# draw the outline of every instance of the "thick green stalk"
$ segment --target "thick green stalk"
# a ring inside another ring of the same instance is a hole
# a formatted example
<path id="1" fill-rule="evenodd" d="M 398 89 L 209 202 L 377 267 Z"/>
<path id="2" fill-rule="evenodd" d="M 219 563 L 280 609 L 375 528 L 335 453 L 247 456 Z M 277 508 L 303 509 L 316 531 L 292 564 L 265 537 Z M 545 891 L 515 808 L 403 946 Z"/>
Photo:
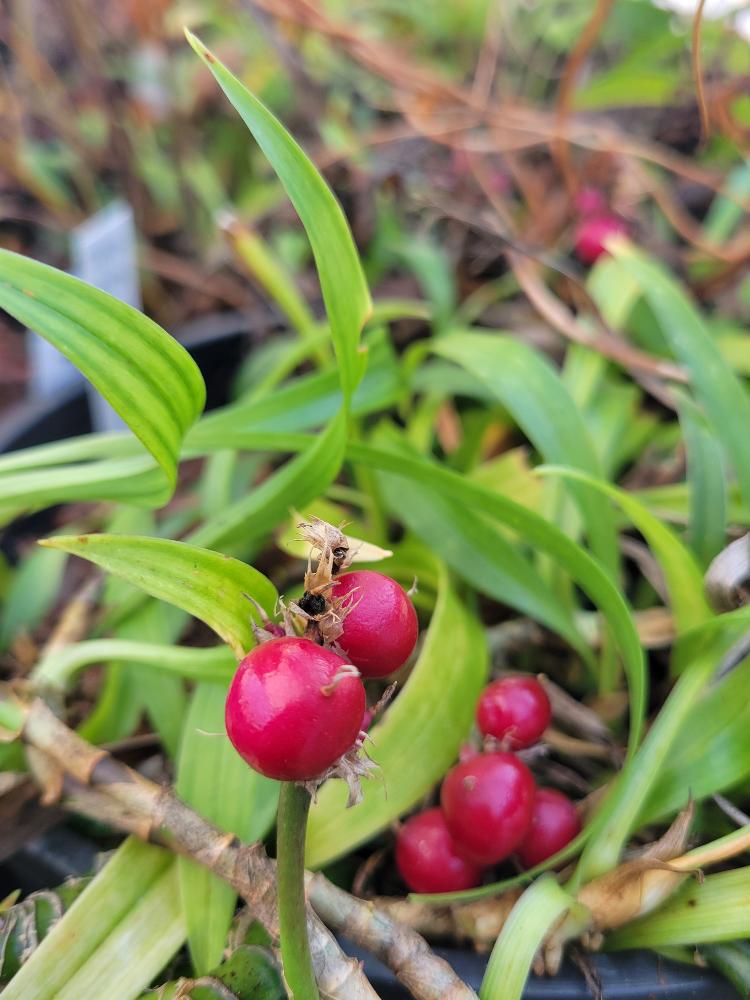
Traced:
<path id="1" fill-rule="evenodd" d="M 277 886 L 282 962 L 285 978 L 294 1000 L 318 1000 L 319 995 L 313 971 L 308 938 L 304 883 L 304 853 L 307 818 L 310 806 L 310 793 L 301 786 L 292 782 L 284 782 L 281 787 L 277 818 Z"/>

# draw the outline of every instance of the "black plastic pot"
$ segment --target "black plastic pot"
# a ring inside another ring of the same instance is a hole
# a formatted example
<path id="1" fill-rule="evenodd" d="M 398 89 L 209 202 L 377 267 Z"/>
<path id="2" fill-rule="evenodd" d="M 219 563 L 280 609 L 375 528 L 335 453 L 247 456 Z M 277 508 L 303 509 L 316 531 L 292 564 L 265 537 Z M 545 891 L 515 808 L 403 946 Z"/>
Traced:
<path id="1" fill-rule="evenodd" d="M 667 960 L 647 951 L 626 952 L 588 956 L 599 979 L 604 1000 L 738 1000 L 738 994 L 730 984 L 715 972 Z M 591 1000 L 592 994 L 581 972 L 567 960 L 558 975 L 552 978 L 542 978 L 531 974 L 524 993 L 524 1000 Z M 345 942 L 346 951 L 363 960 L 365 972 L 382 1000 L 409 1000 L 410 994 L 398 983 L 390 970 L 369 956 Z M 462 980 L 479 992 L 488 957 L 464 950 L 435 948 L 435 952 L 447 960 Z"/>
<path id="2" fill-rule="evenodd" d="M 738 1000 L 738 994 L 725 979 L 712 971 L 669 961 L 647 951 L 592 955 L 593 966 L 600 980 L 604 1000 Z M 63 825 L 42 834 L 0 865 L 0 887 L 19 888 L 26 892 L 58 884 L 70 875 L 89 873 L 98 847 L 92 841 Z M 85 433 L 91 429 L 84 389 L 77 387 L 40 402 L 22 404 L 0 421 L 0 452 L 38 445 Z M 197 323 L 180 339 L 201 367 L 208 389 L 208 409 L 226 403 L 231 380 L 247 348 L 249 334 L 238 331 L 240 316 L 214 317 Z M 525 1000 L 590 1000 L 591 993 L 580 970 L 567 961 L 558 976 L 551 979 L 531 976 L 524 995 Z M 343 946 L 348 953 L 363 960 L 366 973 L 382 1000 L 408 1000 L 409 995 L 389 969 L 344 939 Z M 478 991 L 488 958 L 467 950 L 435 948 L 466 982 Z M 26 534 L 35 529 L 27 523 Z"/>

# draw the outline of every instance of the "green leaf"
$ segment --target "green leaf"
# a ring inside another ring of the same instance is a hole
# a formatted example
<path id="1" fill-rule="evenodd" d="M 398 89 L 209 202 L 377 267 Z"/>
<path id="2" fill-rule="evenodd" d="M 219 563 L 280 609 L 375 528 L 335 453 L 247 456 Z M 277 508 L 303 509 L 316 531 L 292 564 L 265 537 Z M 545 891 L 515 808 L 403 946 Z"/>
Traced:
<path id="1" fill-rule="evenodd" d="M 701 948 L 701 957 L 708 961 L 709 965 L 721 972 L 734 986 L 742 1000 L 750 999 L 750 941 L 737 941 L 731 943 L 707 945 Z"/>
<path id="2" fill-rule="evenodd" d="M 569 610 L 539 575 L 515 543 L 510 541 L 490 522 L 469 511 L 454 501 L 436 495 L 429 485 L 421 484 L 417 476 L 407 482 L 386 473 L 379 473 L 377 479 L 384 499 L 391 512 L 474 588 L 530 616 L 559 633 L 587 658 L 589 654 L 588 648 L 578 632 Z M 405 448 L 403 442 L 395 433 L 387 434 L 385 427 L 379 439 L 409 459 L 420 460 L 418 454 Z"/>
<path id="3" fill-rule="evenodd" d="M 164 476 L 157 466 L 147 457 L 132 457 L 43 468 L 0 476 L 0 503 L 12 505 L 21 511 L 41 509 L 56 503 L 111 500 L 151 507 L 160 507 L 168 500 L 171 492 L 165 493 Z"/>
<path id="4" fill-rule="evenodd" d="M 176 790 L 185 801 L 222 829 L 236 835 L 246 843 L 262 839 L 273 825 L 278 795 L 278 784 L 252 770 L 236 752 L 224 733 L 224 712 L 228 683 L 202 682 L 194 691 L 185 723 L 177 770 Z M 179 881 L 191 955 L 197 974 L 201 976 L 220 962 L 236 903 L 236 893 L 231 887 L 191 860 L 180 858 L 178 862 Z"/>
<path id="5" fill-rule="evenodd" d="M 544 875 L 528 888 L 513 908 L 494 946 L 480 990 L 480 1000 L 520 1000 L 536 953 L 548 932 L 559 919 L 572 908 L 576 906 L 574 898 L 562 889 L 551 875 Z"/>
<path id="6" fill-rule="evenodd" d="M 239 1000 L 286 1000 L 286 994 L 278 968 L 267 950 L 249 945 L 240 945 L 227 960 L 211 973 L 212 977 L 217 979 L 233 992 Z"/>
<path id="7" fill-rule="evenodd" d="M 175 860 L 169 852 L 129 838 L 117 851 L 105 867 L 91 882 L 3 991 L 3 1000 L 81 1000 L 85 997 L 107 996 L 107 1000 L 130 1000 L 138 996 L 170 959 L 185 939 L 185 928 L 180 905 Z"/>
<path id="8" fill-rule="evenodd" d="M 747 431 L 750 426 L 750 399 L 744 385 L 733 372 L 700 315 L 679 285 L 662 267 L 623 239 L 613 249 L 614 257 L 638 283 L 645 298 L 653 311 L 674 354 L 688 369 L 695 392 L 715 432 L 723 443 L 731 462 L 745 502 L 750 504 L 750 436 Z"/>
<path id="9" fill-rule="evenodd" d="M 311 810 L 308 825 L 306 863 L 315 869 L 342 855 L 389 826 L 392 821 L 416 805 L 441 778 L 455 760 L 460 745 L 472 726 L 477 698 L 487 677 L 487 652 L 481 625 L 460 601 L 444 567 L 441 567 L 437 604 L 416 665 L 393 704 L 386 711 L 383 718 L 371 731 L 372 741 L 366 749 L 379 768 L 379 773 L 363 783 L 364 801 L 353 808 L 346 810 L 347 789 L 342 781 L 326 782 Z"/>
<path id="10" fill-rule="evenodd" d="M 121 577 L 152 596 L 172 604 L 205 622 L 230 646 L 239 659 L 254 645 L 252 619 L 255 612 L 245 595 L 250 595 L 268 611 L 272 611 L 276 598 L 275 588 L 263 575 L 251 567 L 227 556 L 180 542 L 146 537 L 102 534 L 98 535 L 62 536 L 45 540 L 42 544 L 78 555 Z"/>
<path id="11" fill-rule="evenodd" d="M 395 451 L 358 443 L 350 443 L 346 451 L 349 458 L 375 469 L 392 472 L 402 478 L 432 489 L 466 508 L 479 511 L 499 521 L 515 532 L 527 543 L 546 553 L 570 574 L 602 612 L 611 628 L 623 659 L 630 690 L 630 721 L 629 754 L 633 753 L 640 740 L 646 706 L 646 677 L 642 650 L 629 608 L 611 578 L 585 550 L 544 518 L 509 499 L 436 464 L 404 456 Z"/>
<path id="12" fill-rule="evenodd" d="M 677 393 L 678 409 L 687 457 L 687 475 L 689 486 L 689 523 L 688 538 L 701 566 L 706 567 L 723 547 L 726 541 L 727 503 L 728 484 L 726 470 L 719 439 L 698 408 L 685 393 Z"/>
<path id="13" fill-rule="evenodd" d="M 372 307 L 366 281 L 346 218 L 330 189 L 302 149 L 274 116 L 205 46 L 195 35 L 186 30 L 188 41 L 207 66 L 251 132 L 278 175 L 307 232 L 315 259 L 341 376 L 342 389 L 346 400 L 350 398 L 364 370 L 363 359 L 358 352 L 359 336 Z"/>
<path id="14" fill-rule="evenodd" d="M 335 417 L 341 409 L 343 399 L 336 369 L 297 377 L 259 398 L 253 396 L 222 408 L 204 417 L 188 437 L 188 448 L 199 448 L 205 444 L 231 446 L 233 432 L 252 429 L 259 431 L 301 431 L 322 426 Z M 379 331 L 368 336 L 369 354 L 367 371 L 351 400 L 352 415 L 361 416 L 387 408 L 396 402 L 402 389 L 397 359 L 388 338 Z"/>
<path id="15" fill-rule="evenodd" d="M 287 1000 L 288 994 L 283 984 L 280 972 L 270 953 L 266 948 L 248 944 L 242 944 L 234 950 L 230 956 L 186 992 L 185 980 L 173 981 L 142 995 L 142 1000 Z"/>
<path id="16" fill-rule="evenodd" d="M 459 364 L 487 386 L 510 413 L 547 462 L 571 465 L 600 478 L 601 468 L 583 419 L 560 377 L 546 358 L 522 342 L 508 335 L 459 332 L 436 340 L 433 347 L 435 352 Z M 572 491 L 580 509 L 593 551 L 609 570 L 617 572 L 619 558 L 613 518 L 607 503 L 585 486 L 575 486 Z"/>
<path id="17" fill-rule="evenodd" d="M 690 798 L 699 801 L 711 795 L 731 788 L 750 777 L 750 706 L 746 694 L 750 673 L 750 661 L 746 659 L 721 680 L 713 684 L 696 702 L 679 732 L 648 796 L 638 820 L 639 826 L 669 817 L 685 806 Z M 744 607 L 733 612 L 722 615 L 685 633 L 675 648 L 672 671 L 680 674 L 699 658 L 708 660 L 718 667 L 726 655 L 732 656 L 737 644 L 744 639 L 750 626 L 750 608 Z"/>
<path id="18" fill-rule="evenodd" d="M 31 680 L 41 687 L 57 687 L 65 689 L 73 682 L 78 671 L 92 664 L 121 660 L 145 666 L 154 671 L 166 672 L 186 679 L 200 681 L 218 681 L 230 678 L 236 669 L 236 658 L 228 647 L 222 645 L 208 648 L 186 647 L 127 639 L 95 639 L 78 642 L 52 651 L 39 661 L 31 676 Z"/>
<path id="19" fill-rule="evenodd" d="M 624 491 L 573 469 L 546 466 L 538 470 L 541 474 L 552 475 L 584 482 L 618 504 L 635 526 L 646 538 L 663 571 L 678 632 L 682 632 L 712 617 L 713 613 L 703 593 L 703 575 L 691 552 L 685 547 L 672 529 L 662 523 L 638 501 Z"/>
<path id="20" fill-rule="evenodd" d="M 57 599 L 67 556 L 61 552 L 33 549 L 21 562 L 17 569 L 11 586 L 0 612 L 0 649 L 6 649 L 11 641 L 23 631 L 32 629 L 42 621 Z"/>
<path id="21" fill-rule="evenodd" d="M 672 754 L 677 741 L 715 670 L 717 665 L 711 647 L 698 653 L 679 678 L 662 707 L 637 753 L 626 762 L 589 825 L 590 836 L 574 875 L 574 883 L 579 884 L 607 871 L 616 865 L 631 834 L 637 828 L 642 809 Z"/>
<path id="22" fill-rule="evenodd" d="M 615 950 L 641 947 L 654 948 L 727 941 L 750 937 L 750 908 L 747 901 L 750 896 L 750 866 L 708 876 L 702 881 L 690 880 L 668 901 L 652 913 L 607 936 L 607 947 Z"/>
<path id="23" fill-rule="evenodd" d="M 44 337 L 70 359 L 109 402 L 157 462 L 164 474 L 160 502 L 169 498 L 175 486 L 177 465 L 183 436 L 204 407 L 205 389 L 200 371 L 185 350 L 158 325 L 128 305 L 78 279 L 40 263 L 5 250 L 0 250 L 0 307 Z"/>
<path id="24" fill-rule="evenodd" d="M 131 661 L 109 663 L 105 673 L 105 682 L 93 712 L 87 717 L 81 727 L 87 738 L 94 736 L 103 741 L 122 739 L 136 730 L 144 708 L 170 758 L 176 757 L 187 700 L 183 682 L 179 676 L 149 669 L 143 664 Z M 150 602 L 117 624 L 112 632 L 117 639 L 168 645 L 176 641 L 184 625 L 183 616 L 178 610 L 162 603 Z M 107 526 L 111 534 L 138 535 L 156 535 L 156 524 L 153 512 L 119 504 L 109 519 Z M 102 601 L 104 607 L 120 607 L 138 593 L 129 583 L 115 576 L 106 578 Z"/>
<path id="25" fill-rule="evenodd" d="M 0 906 L 0 984 L 6 984 L 19 969 L 22 959 L 26 961 L 92 879 L 86 877 L 69 879 L 57 888 L 34 892 L 21 901 L 10 904 L 12 898 L 3 900 Z"/>
<path id="26" fill-rule="evenodd" d="M 331 422 L 324 432 L 310 443 L 308 448 L 280 468 L 247 496 L 232 504 L 215 517 L 208 520 L 190 536 L 190 542 L 213 548 L 231 547 L 239 544 L 246 549 L 254 542 L 262 539 L 280 523 L 285 520 L 290 510 L 306 504 L 321 494 L 338 474 L 343 460 L 346 437 L 346 413 L 342 410 Z"/>

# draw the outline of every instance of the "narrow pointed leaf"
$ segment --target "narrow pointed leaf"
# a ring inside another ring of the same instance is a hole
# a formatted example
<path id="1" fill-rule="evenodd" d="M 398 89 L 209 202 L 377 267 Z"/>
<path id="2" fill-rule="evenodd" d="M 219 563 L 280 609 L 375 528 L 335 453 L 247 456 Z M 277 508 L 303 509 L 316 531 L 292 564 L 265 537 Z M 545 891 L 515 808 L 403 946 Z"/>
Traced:
<path id="1" fill-rule="evenodd" d="M 634 526 L 643 534 L 657 559 L 664 575 L 678 631 L 684 631 L 713 617 L 713 613 L 703 593 L 703 574 L 692 553 L 686 548 L 673 530 L 664 524 L 639 502 L 623 490 L 575 470 L 550 466 L 540 469 L 541 473 L 584 482 L 611 499 L 620 506 Z"/>
<path id="2" fill-rule="evenodd" d="M 675 356 L 688 369 L 697 399 L 702 405 L 713 428 L 722 441 L 731 462 L 745 502 L 750 504 L 750 437 L 747 430 L 750 425 L 750 396 L 745 386 L 732 370 L 700 314 L 676 281 L 663 267 L 627 241 L 618 240 L 612 249 L 616 259 L 636 282 L 658 319 L 661 329 Z"/>
<path id="3" fill-rule="evenodd" d="M 428 485 L 420 483 L 417 477 L 406 483 L 399 477 L 380 472 L 377 478 L 384 500 L 390 511 L 432 550 L 439 553 L 448 565 L 475 589 L 531 617 L 557 632 L 586 658 L 589 650 L 577 629 L 571 612 L 539 574 L 515 541 L 508 540 L 496 526 L 451 500 L 437 495 Z M 404 449 L 401 438 L 384 434 L 382 440 L 399 449 L 408 457 L 419 460 L 418 453 Z"/>
<path id="4" fill-rule="evenodd" d="M 220 61 L 196 36 L 186 31 L 189 43 L 205 63 L 253 135 L 280 179 L 305 228 L 312 247 L 340 370 L 342 390 L 348 401 L 364 370 L 363 357 L 358 351 L 360 333 L 372 307 L 369 292 L 349 226 L 341 208 L 328 186 L 306 154 L 278 120 Z"/>
<path id="5" fill-rule="evenodd" d="M 724 546 L 726 539 L 728 489 L 727 472 L 719 438 L 698 408 L 685 393 L 678 395 L 678 409 L 681 427 L 684 437 L 687 462 L 687 477 L 689 485 L 689 512 L 688 535 L 691 546 L 701 566 L 706 567 Z"/>
<path id="6" fill-rule="evenodd" d="M 559 375 L 545 357 L 522 342 L 506 334 L 496 333 L 491 334 L 461 331 L 438 339 L 433 347 L 436 352 L 460 365 L 487 386 L 523 430 L 547 462 L 570 465 L 600 478 L 602 471 L 583 418 Z M 584 484 L 572 488 L 594 552 L 609 570 L 616 571 L 619 559 L 613 517 L 607 503 Z"/>

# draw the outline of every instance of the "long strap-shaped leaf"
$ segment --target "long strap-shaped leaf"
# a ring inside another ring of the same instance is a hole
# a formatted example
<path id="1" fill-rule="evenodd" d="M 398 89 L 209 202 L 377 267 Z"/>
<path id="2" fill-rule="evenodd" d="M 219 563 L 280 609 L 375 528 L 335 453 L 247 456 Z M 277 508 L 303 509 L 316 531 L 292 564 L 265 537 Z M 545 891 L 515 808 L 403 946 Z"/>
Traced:
<path id="1" fill-rule="evenodd" d="M 187 352 L 157 324 L 128 305 L 82 281 L 39 262 L 5 250 L 0 250 L 0 307 L 45 338 L 63 353 L 85 376 L 101 392 L 150 453 L 164 472 L 164 480 L 155 502 L 164 503 L 175 487 L 178 457 L 184 435 L 200 413 L 205 401 L 205 387 L 199 370 Z"/>
<path id="2" fill-rule="evenodd" d="M 730 459 L 744 500 L 750 504 L 750 397 L 746 388 L 725 359 L 715 339 L 707 328 L 701 316 L 679 285 L 663 267 L 626 241 L 618 241 L 612 248 L 616 259 L 636 282 L 657 317 L 660 327 L 674 354 L 688 369 L 696 397 L 703 407 L 716 434 L 722 441 Z"/>
<path id="3" fill-rule="evenodd" d="M 360 332 L 372 308 L 368 287 L 346 218 L 327 184 L 302 149 L 277 119 L 220 61 L 196 36 L 186 30 L 187 39 L 206 64 L 229 99 L 239 113 L 278 175 L 307 232 L 312 247 L 340 370 L 343 394 L 347 402 L 364 372 L 364 357 L 358 353 Z"/>
<path id="4" fill-rule="evenodd" d="M 551 875 L 545 875 L 536 881 L 524 894 L 513 909 L 494 946 L 480 990 L 480 1000 L 520 1000 L 535 956 L 548 931 L 568 911 L 576 908 L 575 900 L 561 888 Z"/>
<path id="5" fill-rule="evenodd" d="M 713 613 L 703 593 L 703 580 L 702 573 L 693 555 L 671 528 L 664 524 L 643 505 L 625 491 L 577 470 L 547 465 L 538 470 L 543 474 L 560 476 L 564 478 L 585 483 L 617 503 L 628 518 L 645 537 L 658 561 L 664 575 L 678 634 L 711 618 Z"/>
<path id="6" fill-rule="evenodd" d="M 185 926 L 180 907 L 175 860 L 167 851 L 129 838 L 118 850 L 114 856 L 78 898 L 4 990 L 4 1000 L 58 1000 L 81 1000 L 85 997 L 105 997 L 109 1000 L 129 1000 L 140 995 L 181 945 L 185 937 Z"/>
<path id="7" fill-rule="evenodd" d="M 60 536 L 45 540 L 43 544 L 80 556 L 123 578 L 154 597 L 162 599 L 188 612 L 208 624 L 233 650 L 238 658 L 254 645 L 252 630 L 252 607 L 245 595 L 249 595 L 268 610 L 272 609 L 277 595 L 273 584 L 257 570 L 239 561 L 212 551 L 176 541 L 137 536 L 94 534 L 79 536 Z"/>
<path id="8" fill-rule="evenodd" d="M 601 466 L 589 436 L 583 417 L 556 371 L 543 355 L 507 334 L 460 331 L 437 340 L 434 348 L 436 352 L 460 365 L 480 380 L 509 411 L 547 461 L 574 466 L 597 477 L 601 477 Z M 614 522 L 608 505 L 590 489 L 576 484 L 573 488 L 594 553 L 610 571 L 616 572 L 619 560 Z"/>

